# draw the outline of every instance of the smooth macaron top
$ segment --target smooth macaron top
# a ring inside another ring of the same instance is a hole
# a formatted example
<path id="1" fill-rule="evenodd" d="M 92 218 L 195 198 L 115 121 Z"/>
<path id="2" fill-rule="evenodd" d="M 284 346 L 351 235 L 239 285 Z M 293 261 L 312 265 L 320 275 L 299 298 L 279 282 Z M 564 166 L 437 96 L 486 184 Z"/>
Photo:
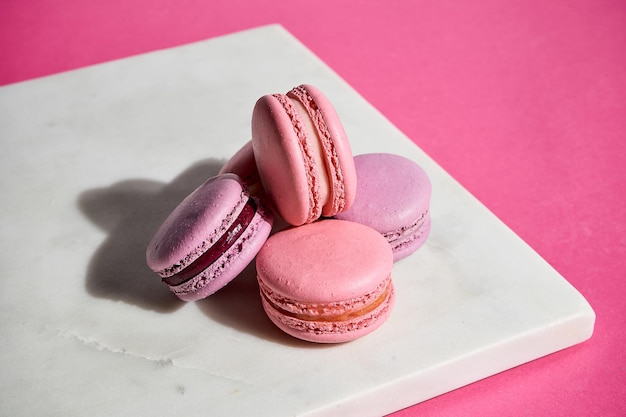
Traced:
<path id="1" fill-rule="evenodd" d="M 272 94 L 261 97 L 255 105 L 252 116 L 252 145 L 258 171 L 266 191 L 280 215 L 291 225 L 300 225 L 317 220 L 321 215 L 331 216 L 345 210 L 351 205 L 356 193 L 356 173 L 349 142 L 337 113 L 327 98 L 315 86 L 303 85 L 293 89 L 286 94 Z"/>
<path id="2" fill-rule="evenodd" d="M 382 285 L 389 279 L 393 263 L 391 250 L 386 240 L 374 230 L 358 223 L 327 219 L 303 226 L 280 231 L 269 238 L 257 256 L 256 264 L 259 282 L 280 296 L 306 303 L 328 303 L 350 301 L 379 292 Z"/>
<path id="3" fill-rule="evenodd" d="M 241 179 L 236 174 L 224 174 L 210 178 L 182 201 L 167 218 L 155 234 L 146 251 L 146 260 L 149 267 L 164 277 L 177 273 L 195 260 L 207 250 L 226 231 L 236 219 L 248 201 L 249 195 Z"/>
<path id="4" fill-rule="evenodd" d="M 357 195 L 353 204 L 348 210 L 335 216 L 335 218 L 359 222 L 367 225 L 382 233 L 387 233 L 411 226 L 425 215 L 429 209 L 432 189 L 430 181 L 425 171 L 413 161 L 398 155 L 383 153 L 373 153 L 354 156 L 354 161 L 358 177 L 357 190 Z"/>

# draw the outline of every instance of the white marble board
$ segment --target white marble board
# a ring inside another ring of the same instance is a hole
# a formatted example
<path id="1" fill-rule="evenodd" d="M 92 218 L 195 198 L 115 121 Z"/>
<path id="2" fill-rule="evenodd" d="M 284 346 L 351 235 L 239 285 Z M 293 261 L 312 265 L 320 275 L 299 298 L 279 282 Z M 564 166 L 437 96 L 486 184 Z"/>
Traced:
<path id="1" fill-rule="evenodd" d="M 0 183 L 2 219 L 0 277 L 4 288 L 0 296 L 0 414 L 15 416 L 133 416 L 178 415 L 367 416 L 392 412 L 587 339 L 593 331 L 594 313 L 584 298 L 530 248 L 322 62 L 281 27 L 275 25 L 16 84 L 0 88 Z M 252 269 L 210 299 L 192 303 L 178 302 L 144 264 L 144 248 L 162 219 L 185 195 L 218 169 L 248 138 L 252 104 L 263 94 L 285 91 L 305 81 L 325 90 L 342 118 L 355 154 L 383 151 L 405 155 L 420 163 L 433 182 L 432 233 L 425 247 L 393 267 L 398 302 L 389 321 L 375 333 L 346 345 L 322 346 L 296 341 L 276 330 L 262 312 Z"/>

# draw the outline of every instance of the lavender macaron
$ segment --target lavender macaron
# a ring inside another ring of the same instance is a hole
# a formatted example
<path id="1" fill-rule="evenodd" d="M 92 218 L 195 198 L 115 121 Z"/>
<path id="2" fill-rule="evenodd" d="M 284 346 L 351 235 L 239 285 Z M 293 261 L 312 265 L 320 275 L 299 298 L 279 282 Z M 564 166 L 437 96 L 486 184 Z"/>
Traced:
<path id="1" fill-rule="evenodd" d="M 209 179 L 183 200 L 179 205 L 167 218 L 155 234 L 147 249 L 146 260 L 149 267 L 158 274 L 176 296 L 185 301 L 199 300 L 213 294 L 234 279 L 246 266 L 252 262 L 270 234 L 273 222 L 272 214 L 259 199 L 251 195 L 240 177 L 233 173 L 215 176 Z"/>
<path id="2" fill-rule="evenodd" d="M 423 245 L 429 235 L 431 226 L 430 211 L 430 202 L 432 189 L 430 181 L 426 173 L 418 164 L 402 156 L 385 153 L 355 155 L 354 159 L 357 175 L 357 188 L 354 203 L 347 211 L 337 214 L 334 218 L 357 222 L 368 226 L 376 230 L 384 236 L 392 247 L 394 262 L 404 258 L 413 253 Z"/>

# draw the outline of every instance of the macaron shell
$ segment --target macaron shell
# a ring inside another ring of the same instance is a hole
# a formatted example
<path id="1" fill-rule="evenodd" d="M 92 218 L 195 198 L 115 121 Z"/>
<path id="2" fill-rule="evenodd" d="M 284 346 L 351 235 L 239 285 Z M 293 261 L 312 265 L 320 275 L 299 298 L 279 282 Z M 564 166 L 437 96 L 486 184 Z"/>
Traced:
<path id="1" fill-rule="evenodd" d="M 248 184 L 250 180 L 255 180 L 258 176 L 255 158 L 253 153 L 252 142 L 248 141 L 223 165 L 218 174 L 232 173 L 237 174 L 244 182 Z"/>
<path id="2" fill-rule="evenodd" d="M 311 193 L 310 181 L 318 181 L 317 167 L 315 162 L 305 157 L 297 141 L 291 120 L 285 112 L 281 103 L 274 96 L 268 95 L 260 98 L 254 107 L 252 119 L 252 141 L 254 154 L 260 177 L 267 193 L 282 218 L 292 225 L 303 225 L 312 215 L 313 205 L 319 204 L 319 197 Z"/>
<path id="3" fill-rule="evenodd" d="M 251 194 L 261 196 L 265 203 L 269 201 L 264 198 L 265 192 L 259 176 L 255 158 L 253 151 L 252 141 L 250 140 L 243 145 L 222 167 L 219 172 L 219 174 L 233 173 L 239 176 L 247 186 Z"/>
<path id="4" fill-rule="evenodd" d="M 156 272 L 167 270 L 172 274 L 183 269 L 206 251 L 236 219 L 249 197 L 241 180 L 236 174 L 224 174 L 209 179 L 183 200 L 166 219 L 155 234 L 146 251 L 146 260 L 149 267 Z"/>
<path id="5" fill-rule="evenodd" d="M 269 238 L 257 256 L 257 273 L 261 281 L 275 292 L 302 302 L 323 303 L 351 300 L 374 291 L 384 278 L 389 277 L 392 266 L 392 255 L 387 241 L 378 233 L 369 227 L 356 223 L 330 219 L 326 219 L 300 227 L 287 229 L 277 233 Z"/>
<path id="6" fill-rule="evenodd" d="M 374 330 L 388 317 L 393 303 L 393 287 L 390 279 L 393 257 L 390 246 L 380 233 L 364 225 L 338 220 L 322 220 L 317 222 L 279 232 L 269 238 L 256 257 L 257 275 L 268 317 L 282 329 L 293 336 L 306 340 L 321 342 L 335 342 L 352 340 Z M 379 297 L 386 299 L 372 311 L 359 317 L 329 322 L 310 313 L 309 321 L 296 318 L 323 306 L 332 306 L 333 314 L 344 315 L 359 311 Z M 272 303 L 281 306 L 275 308 Z"/>

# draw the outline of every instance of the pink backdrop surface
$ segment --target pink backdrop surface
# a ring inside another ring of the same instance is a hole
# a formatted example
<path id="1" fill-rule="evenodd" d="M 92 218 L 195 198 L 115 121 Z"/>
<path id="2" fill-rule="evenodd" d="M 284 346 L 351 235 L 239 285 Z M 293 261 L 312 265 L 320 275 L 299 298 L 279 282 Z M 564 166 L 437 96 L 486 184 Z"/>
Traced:
<path id="1" fill-rule="evenodd" d="M 525 240 L 587 298 L 598 315 L 594 336 L 586 342 L 395 413 L 399 416 L 622 416 L 626 415 L 626 105 L 626 1 L 449 1 L 290 1 L 112 0 L 99 2 L 36 0 L 1 0 L 0 5 L 0 86 L 157 49 L 176 46 L 270 23 L 280 23 L 319 56 Z"/>

